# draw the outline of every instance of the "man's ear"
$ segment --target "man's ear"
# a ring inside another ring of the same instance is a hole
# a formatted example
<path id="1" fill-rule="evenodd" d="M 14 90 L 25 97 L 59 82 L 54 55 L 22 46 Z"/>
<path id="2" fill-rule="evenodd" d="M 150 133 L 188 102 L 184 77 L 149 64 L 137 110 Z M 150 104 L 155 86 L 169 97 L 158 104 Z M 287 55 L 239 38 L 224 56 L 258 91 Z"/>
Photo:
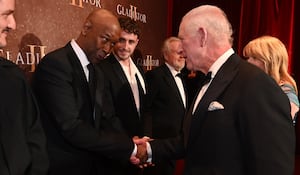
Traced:
<path id="1" fill-rule="evenodd" d="M 136 46 L 138 45 L 139 41 L 139 39 L 137 39 Z"/>
<path id="2" fill-rule="evenodd" d="M 86 21 L 84 24 L 81 32 L 83 36 L 87 36 L 86 35 L 88 32 L 92 27 L 92 23 L 90 21 Z"/>
<path id="3" fill-rule="evenodd" d="M 207 41 L 207 32 L 204 28 L 200 27 L 198 30 L 198 34 L 200 37 L 199 38 L 199 42 L 201 47 L 205 46 Z"/>

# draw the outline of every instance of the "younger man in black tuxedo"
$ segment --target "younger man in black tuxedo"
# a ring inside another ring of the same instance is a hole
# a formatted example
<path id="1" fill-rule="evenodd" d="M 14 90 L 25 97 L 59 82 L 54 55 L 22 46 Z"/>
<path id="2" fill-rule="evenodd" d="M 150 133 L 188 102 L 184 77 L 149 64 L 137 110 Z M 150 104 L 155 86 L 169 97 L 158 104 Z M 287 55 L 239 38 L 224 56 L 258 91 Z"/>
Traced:
<path id="1" fill-rule="evenodd" d="M 137 23 L 131 19 L 120 17 L 119 22 L 122 30 L 118 42 L 114 45 L 112 53 L 105 59 L 101 61 L 99 65 L 103 71 L 105 76 L 109 82 L 109 87 L 116 113 L 120 120 L 125 130 L 125 134 L 130 138 L 137 136 L 142 137 L 144 136 L 145 123 L 148 123 L 143 116 L 144 110 L 143 111 L 144 103 L 144 96 L 146 92 L 146 87 L 144 79 L 144 74 L 142 68 L 135 64 L 131 57 L 139 41 L 140 33 L 140 29 Z M 129 163 L 123 164 L 113 161 L 111 164 L 114 170 L 113 174 L 126 174 L 131 175 L 138 174 L 140 170 Z"/>

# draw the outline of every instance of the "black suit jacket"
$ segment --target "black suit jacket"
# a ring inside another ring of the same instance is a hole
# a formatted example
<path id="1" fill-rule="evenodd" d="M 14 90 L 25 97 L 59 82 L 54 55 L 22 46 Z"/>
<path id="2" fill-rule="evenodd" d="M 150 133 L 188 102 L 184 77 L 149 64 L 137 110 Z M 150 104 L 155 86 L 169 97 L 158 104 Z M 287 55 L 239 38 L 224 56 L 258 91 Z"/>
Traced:
<path id="1" fill-rule="evenodd" d="M 185 152 L 185 164 L 184 175 L 190 175 L 198 174 L 207 175 L 215 174 L 222 175 L 263 175 L 267 174 L 278 175 L 292 175 L 294 165 L 295 139 L 294 130 L 290 114 L 290 105 L 287 97 L 282 91 L 274 80 L 256 67 L 247 63 L 235 54 L 228 59 L 215 76 L 193 115 L 191 113 L 192 105 L 184 125 L 184 134 L 179 141 L 169 141 L 157 141 L 152 144 L 154 159 L 165 157 L 181 152 Z M 209 111 L 208 108 L 212 101 L 216 101 L 224 106 L 224 109 Z"/>
<path id="2" fill-rule="evenodd" d="M 144 94 L 140 92 L 140 115 L 139 115 L 136 107 L 134 97 L 130 85 L 122 68 L 120 64 L 113 54 L 108 57 L 100 62 L 99 67 L 104 71 L 104 76 L 108 79 L 109 83 L 109 87 L 110 93 L 112 97 L 117 117 L 121 120 L 122 128 L 126 131 L 124 132 L 130 139 L 134 136 L 140 136 L 140 137 L 144 136 L 144 128 L 147 122 L 143 116 L 144 106 L 143 102 L 144 100 Z M 121 164 L 117 162 L 112 160 L 107 162 L 106 166 L 111 169 L 110 174 L 119 175 L 131 175 L 140 174 L 142 170 L 134 166 L 129 163 L 121 163 Z M 144 76 L 143 71 L 141 67 L 137 66 L 142 76 Z"/>
<path id="3" fill-rule="evenodd" d="M 150 71 L 146 72 L 146 79 L 148 87 L 148 92 L 146 96 L 146 110 L 145 114 L 148 118 L 152 118 L 152 136 L 154 139 L 161 138 L 165 138 L 174 137 L 180 134 L 183 120 L 186 110 L 181 97 L 180 93 L 173 76 L 166 64 L 164 64 Z M 185 85 L 184 81 L 182 85 Z"/>
<path id="4" fill-rule="evenodd" d="M 95 162 L 104 157 L 114 158 L 121 160 L 128 160 L 133 149 L 133 142 L 124 135 L 119 133 L 118 119 L 114 117 L 112 105 L 110 100 L 109 93 L 105 93 L 105 80 L 100 70 L 96 67 L 97 84 L 95 108 L 95 117 L 93 114 L 93 109 L 87 81 L 78 57 L 77 57 L 69 42 L 65 47 L 61 48 L 46 55 L 39 64 L 36 70 L 33 81 L 35 90 L 42 114 L 42 120 L 48 139 L 48 149 L 50 157 L 50 173 L 55 174 L 95 174 L 95 167 L 105 169 L 102 163 L 96 165 Z"/>
<path id="5" fill-rule="evenodd" d="M 144 94 L 140 94 L 140 115 L 139 115 L 136 107 L 134 97 L 130 85 L 122 68 L 120 64 L 112 53 L 109 57 L 101 61 L 99 65 L 103 71 L 109 82 L 109 87 L 111 95 L 113 99 L 114 106 L 116 111 L 116 115 L 120 118 L 121 122 L 129 137 L 138 136 L 144 136 L 144 127 L 146 122 L 143 117 L 144 107 Z M 136 65 L 138 68 L 142 76 L 144 75 L 142 68 Z"/>
<path id="6" fill-rule="evenodd" d="M 34 97 L 31 90 L 28 85 L 22 72 L 16 65 L 0 57 L 0 96 L 1 100 L 0 107 L 0 163 L 0 175 L 7 175 L 46 175 L 48 170 L 48 159 L 46 149 L 46 138 L 40 122 L 39 111 Z"/>
<path id="7" fill-rule="evenodd" d="M 186 110 L 178 88 L 175 80 L 170 70 L 166 64 L 162 64 L 162 65 L 154 69 L 149 71 L 145 74 L 148 87 L 148 92 L 146 96 L 146 102 L 145 117 L 152 119 L 152 133 L 151 137 L 155 139 L 163 139 L 178 136 L 182 131 L 182 125 Z M 159 175 L 173 175 L 175 170 L 175 160 L 170 160 L 166 161 L 163 161 L 155 164 L 155 166 L 150 168 L 145 169 L 144 174 L 148 174 L 150 175 L 154 174 Z M 185 84 L 183 81 L 184 88 L 185 90 Z M 186 100 L 187 103 L 187 97 Z"/>

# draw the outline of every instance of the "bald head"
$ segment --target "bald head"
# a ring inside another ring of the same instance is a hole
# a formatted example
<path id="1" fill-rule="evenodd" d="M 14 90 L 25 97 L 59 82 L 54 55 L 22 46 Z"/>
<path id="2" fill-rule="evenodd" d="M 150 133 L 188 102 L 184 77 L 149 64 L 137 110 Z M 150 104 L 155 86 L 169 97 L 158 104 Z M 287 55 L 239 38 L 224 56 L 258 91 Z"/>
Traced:
<path id="1" fill-rule="evenodd" d="M 114 14 L 109 11 L 105 9 L 97 9 L 89 14 L 84 23 L 82 30 L 78 39 L 77 40 L 78 45 L 80 46 L 87 56 L 91 62 L 97 62 L 102 59 L 108 54 L 109 54 L 113 45 L 118 41 L 121 29 L 120 30 L 120 25 L 117 18 Z"/>
<path id="2" fill-rule="evenodd" d="M 111 11 L 104 9 L 97 9 L 90 13 L 86 19 L 86 23 L 89 22 L 93 24 L 97 24 L 106 25 L 110 23 L 113 25 L 119 25 L 118 19 L 117 18 Z M 109 22 L 109 23 L 107 22 L 108 20 Z"/>

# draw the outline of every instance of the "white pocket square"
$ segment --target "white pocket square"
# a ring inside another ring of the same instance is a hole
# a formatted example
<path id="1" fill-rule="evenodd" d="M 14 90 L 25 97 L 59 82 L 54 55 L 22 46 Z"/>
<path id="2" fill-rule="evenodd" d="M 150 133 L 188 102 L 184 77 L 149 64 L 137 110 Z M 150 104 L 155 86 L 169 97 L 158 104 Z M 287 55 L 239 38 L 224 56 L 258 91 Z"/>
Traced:
<path id="1" fill-rule="evenodd" d="M 220 103 L 216 101 L 212 101 L 214 102 L 211 102 L 208 108 L 208 111 L 212 111 L 224 109 L 224 106 Z"/>

